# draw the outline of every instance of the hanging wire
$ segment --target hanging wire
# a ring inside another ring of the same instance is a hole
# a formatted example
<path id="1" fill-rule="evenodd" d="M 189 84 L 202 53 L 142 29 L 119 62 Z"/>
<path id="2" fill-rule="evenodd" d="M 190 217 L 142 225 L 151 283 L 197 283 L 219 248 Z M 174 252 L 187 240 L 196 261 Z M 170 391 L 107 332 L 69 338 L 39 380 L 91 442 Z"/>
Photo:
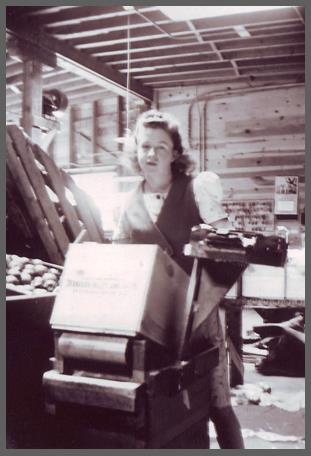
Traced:
<path id="1" fill-rule="evenodd" d="M 130 14 L 128 14 L 127 19 L 127 71 L 126 92 L 126 133 L 125 131 L 126 137 L 129 133 L 129 117 L 130 105 L 129 107 L 130 101 L 129 93 L 130 89 Z"/>
<path id="2" fill-rule="evenodd" d="M 115 140 L 119 143 L 123 144 L 130 135 L 129 121 L 130 109 L 130 54 L 130 50 L 131 52 L 130 45 L 130 14 L 128 14 L 127 19 L 127 69 L 126 86 L 125 107 L 126 113 L 125 111 L 126 117 L 125 124 L 125 131 L 123 136 L 115 138 Z"/>

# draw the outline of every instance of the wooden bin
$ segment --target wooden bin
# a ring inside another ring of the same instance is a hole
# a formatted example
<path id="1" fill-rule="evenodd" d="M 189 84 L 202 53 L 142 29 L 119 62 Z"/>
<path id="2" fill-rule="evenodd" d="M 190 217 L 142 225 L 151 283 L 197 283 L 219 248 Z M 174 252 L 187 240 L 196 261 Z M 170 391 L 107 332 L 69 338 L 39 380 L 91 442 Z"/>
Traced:
<path id="1" fill-rule="evenodd" d="M 7 125 L 6 132 L 7 193 L 7 234 L 8 244 L 12 243 L 13 247 L 19 238 L 23 240 L 22 245 L 18 246 L 20 250 L 15 252 L 22 255 L 38 257 L 57 264 L 63 264 L 64 259 L 69 243 L 74 242 L 83 229 L 86 233 L 84 240 L 99 242 L 107 242 L 101 224 L 100 214 L 90 197 L 77 186 L 69 174 L 57 167 L 52 158 L 37 145 L 33 143 L 20 127 L 14 124 Z"/>

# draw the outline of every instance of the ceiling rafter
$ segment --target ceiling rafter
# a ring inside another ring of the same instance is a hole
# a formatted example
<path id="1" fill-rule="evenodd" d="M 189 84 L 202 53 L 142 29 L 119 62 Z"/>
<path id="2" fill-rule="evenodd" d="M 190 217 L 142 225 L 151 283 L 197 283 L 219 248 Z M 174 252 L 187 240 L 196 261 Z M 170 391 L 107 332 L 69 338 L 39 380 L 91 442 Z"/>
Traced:
<path id="1" fill-rule="evenodd" d="M 109 31 L 116 31 L 127 27 L 128 20 L 128 16 L 130 16 L 130 28 L 145 26 L 147 22 L 140 16 L 134 13 L 129 14 L 129 12 L 124 11 L 122 15 L 117 15 L 107 18 L 107 17 L 88 19 L 70 25 L 68 24 L 61 24 L 57 25 L 51 24 L 46 24 L 45 29 L 53 35 L 63 35 L 78 34 L 82 37 L 86 34 L 90 33 L 95 34 L 99 34 L 104 29 L 109 29 Z M 173 21 L 163 20 L 163 15 L 157 11 L 145 14 L 153 21 L 156 22 L 160 25 L 164 25 Z"/>
<path id="2" fill-rule="evenodd" d="M 122 95 L 126 95 L 128 89 L 127 84 L 127 79 L 122 75 L 103 63 L 99 62 L 91 56 L 84 55 L 78 50 L 68 45 L 58 42 L 55 38 L 48 36 L 41 31 L 33 31 L 28 29 L 25 25 L 8 18 L 7 22 L 7 26 L 16 37 L 48 53 L 51 53 L 55 59 L 55 66 L 60 66 L 63 68 L 72 70 L 77 73 L 82 77 L 96 82 L 98 85 Z M 152 100 L 152 91 L 135 81 L 131 81 L 130 88 L 131 94 L 148 100 Z"/>
<path id="3" fill-rule="evenodd" d="M 7 107 L 12 111 L 16 103 L 20 103 L 23 77 L 22 53 L 43 62 L 43 90 L 53 87 L 70 94 L 69 103 L 74 104 L 89 97 L 94 100 L 109 89 L 127 97 L 126 85 L 128 84 L 132 93 L 138 91 L 137 100 L 149 100 L 155 90 L 166 87 L 181 87 L 189 85 L 240 82 L 257 85 L 268 82 L 303 82 L 305 77 L 304 70 L 305 38 L 304 7 L 289 7 L 276 11 L 247 13 L 236 15 L 192 20 L 193 27 L 185 20 L 174 21 L 163 14 L 159 6 L 149 6 L 140 4 L 131 10 L 125 10 L 122 5 L 92 6 L 7 6 L 8 45 L 7 50 Z M 251 36 L 240 38 L 236 25 L 246 28 Z M 127 76 L 128 54 L 130 58 L 130 77 Z"/>

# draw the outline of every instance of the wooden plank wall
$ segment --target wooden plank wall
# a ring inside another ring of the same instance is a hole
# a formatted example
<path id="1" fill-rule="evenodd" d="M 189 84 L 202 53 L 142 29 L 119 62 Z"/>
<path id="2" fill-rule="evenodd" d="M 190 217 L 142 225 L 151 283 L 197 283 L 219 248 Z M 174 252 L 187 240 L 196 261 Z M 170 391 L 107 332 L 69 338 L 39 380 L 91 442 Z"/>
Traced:
<path id="1" fill-rule="evenodd" d="M 124 107 L 120 114 L 120 101 L 118 96 L 112 93 L 108 92 L 101 99 L 80 105 L 75 105 L 71 107 L 71 125 L 67 127 L 72 130 L 71 151 L 70 156 L 75 158 L 75 164 L 89 166 L 93 164 L 109 165 L 117 165 L 120 147 L 115 138 L 120 137 L 120 132 L 125 130 L 127 122 Z M 139 112 L 139 106 L 132 102 L 130 114 L 128 121 L 132 125 Z M 120 127 L 120 120 L 123 122 Z"/>
<path id="2" fill-rule="evenodd" d="M 299 203 L 300 209 L 304 206 L 305 178 L 304 162 L 305 156 L 305 114 L 304 110 L 305 100 L 304 84 L 294 84 L 278 85 L 277 82 L 267 85 L 251 87 L 241 82 L 228 85 L 222 83 L 210 85 L 160 89 L 156 93 L 155 106 L 172 113 L 176 115 L 180 121 L 185 146 L 197 163 L 197 169 L 209 169 L 221 175 L 225 200 L 274 199 L 274 176 L 282 174 L 299 175 Z M 126 124 L 125 102 L 120 116 L 120 100 L 115 94 L 108 92 L 94 106 L 94 102 L 73 106 L 62 120 L 61 129 L 56 137 L 53 155 L 59 166 L 67 167 L 74 156 L 78 164 L 88 166 L 92 164 L 115 165 L 119 162 L 113 155 L 120 156 L 119 146 L 115 140 Z M 142 107 L 132 101 L 129 116 L 129 126 L 132 127 Z M 92 140 L 92 132 L 96 132 L 96 138 Z M 120 118 L 124 124 L 120 129 Z M 70 122 L 73 128 L 70 136 Z"/>
<path id="3" fill-rule="evenodd" d="M 241 85 L 193 87 L 181 89 L 165 89 L 158 92 L 158 107 L 174 114 L 180 119 L 185 144 L 191 154 L 195 159 L 198 169 L 212 170 L 221 176 L 225 199 L 235 200 L 246 199 L 274 199 L 274 175 L 299 175 L 299 204 L 301 209 L 304 205 L 304 191 L 305 171 L 304 167 L 305 151 L 305 114 L 304 110 L 305 100 L 304 86 L 296 84 L 255 87 L 249 87 Z"/>

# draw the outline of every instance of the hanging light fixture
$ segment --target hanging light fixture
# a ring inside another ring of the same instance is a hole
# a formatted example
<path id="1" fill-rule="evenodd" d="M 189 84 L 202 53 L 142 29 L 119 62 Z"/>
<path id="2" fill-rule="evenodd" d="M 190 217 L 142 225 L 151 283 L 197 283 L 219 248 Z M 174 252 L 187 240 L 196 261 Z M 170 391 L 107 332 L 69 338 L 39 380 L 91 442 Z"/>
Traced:
<path id="1" fill-rule="evenodd" d="M 64 93 L 57 89 L 47 90 L 43 91 L 42 102 L 42 111 L 43 115 L 46 115 L 52 117 L 62 117 L 62 116 L 67 108 L 68 104 L 68 98 Z"/>

